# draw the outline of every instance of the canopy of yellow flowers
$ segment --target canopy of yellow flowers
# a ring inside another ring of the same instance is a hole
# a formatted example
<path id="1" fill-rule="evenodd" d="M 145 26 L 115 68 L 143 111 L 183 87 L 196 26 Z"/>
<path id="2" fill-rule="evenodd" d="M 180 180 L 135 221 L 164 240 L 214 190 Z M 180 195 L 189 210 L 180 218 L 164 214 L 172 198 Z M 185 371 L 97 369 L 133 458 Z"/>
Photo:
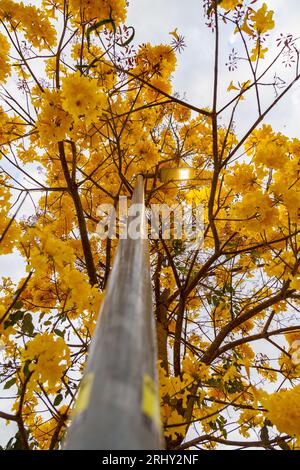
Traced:
<path id="1" fill-rule="evenodd" d="M 147 186 L 147 203 L 203 204 L 206 228 L 201 255 L 194 257 L 184 249 L 185 239 L 175 244 L 168 240 L 162 247 L 159 242 L 151 244 L 156 297 L 161 405 L 161 415 L 169 448 L 175 447 L 186 437 L 190 422 L 198 422 L 202 433 L 220 432 L 226 438 L 224 407 L 229 401 L 238 414 L 241 435 L 248 438 L 250 429 L 261 429 L 267 416 L 280 432 L 289 434 L 293 446 L 299 445 L 300 399 L 299 385 L 271 395 L 252 392 L 251 372 L 270 383 L 276 382 L 281 375 L 293 382 L 300 377 L 300 365 L 292 362 L 289 336 L 277 359 L 279 370 L 262 357 L 259 361 L 250 343 L 260 327 L 267 321 L 264 338 L 273 319 L 281 321 L 287 313 L 289 301 L 299 307 L 300 276 L 299 272 L 300 140 L 289 138 L 259 120 L 243 141 L 239 142 L 233 126 L 215 125 L 216 110 L 195 108 L 172 94 L 172 77 L 177 65 L 177 47 L 171 44 L 143 44 L 134 49 L 128 39 L 131 30 L 123 30 L 127 8 L 125 0 L 43 0 L 40 8 L 11 0 L 0 0 L 0 81 L 3 86 L 17 78 L 22 83 L 26 105 L 16 104 L 12 95 L 2 96 L 0 111 L 0 156 L 18 172 L 25 171 L 33 187 L 28 189 L 16 185 L 16 173 L 1 172 L 0 254 L 19 253 L 26 263 L 26 275 L 15 284 L 8 276 L 1 282 L 0 341 L 5 346 L 2 373 L 4 387 L 16 387 L 16 399 L 11 409 L 29 430 L 31 448 L 57 448 L 74 402 L 89 343 L 95 327 L 117 241 L 100 240 L 96 235 L 97 207 L 102 203 L 118 204 L 118 197 L 131 194 L 135 176 L 139 172 L 157 173 L 160 168 L 188 165 L 197 170 L 195 187 L 178 188 L 173 184 L 158 184 L 156 179 Z M 219 1 L 218 11 L 222 18 L 234 11 L 241 12 L 233 31 L 249 40 L 249 64 L 260 63 L 269 51 L 262 40 L 274 27 L 274 14 L 265 3 L 253 4 L 236 0 Z M 28 198 L 36 189 L 40 194 L 32 217 L 14 218 L 11 204 L 18 190 Z M 230 83 L 227 93 L 234 93 L 238 105 L 254 87 L 253 76 L 241 84 Z M 176 350 L 178 331 L 183 344 L 177 361 L 169 361 L 170 351 Z M 34 62 L 41 61 L 45 77 L 39 79 Z M 185 333 L 180 311 L 179 296 L 184 303 Z M 38 412 L 43 399 L 49 407 L 47 415 Z M 41 180 L 29 172 L 34 168 L 41 168 Z M 177 31 L 170 34 L 175 42 L 181 40 Z M 216 444 L 208 438 L 206 444 L 209 449 Z M 31 46 L 25 52 L 20 40 Z M 293 341 L 300 339 L 300 332 L 296 331 Z M 203 330 L 195 328 L 202 320 Z"/>

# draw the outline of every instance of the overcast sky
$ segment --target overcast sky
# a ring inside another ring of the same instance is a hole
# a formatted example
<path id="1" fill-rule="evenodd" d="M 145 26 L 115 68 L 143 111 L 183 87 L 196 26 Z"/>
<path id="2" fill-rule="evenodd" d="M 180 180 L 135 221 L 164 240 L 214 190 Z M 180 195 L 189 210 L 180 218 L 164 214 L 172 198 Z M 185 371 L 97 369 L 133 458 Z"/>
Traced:
<path id="1" fill-rule="evenodd" d="M 206 26 L 203 14 L 202 0 L 130 0 L 130 4 L 127 25 L 135 27 L 136 32 L 135 43 L 149 42 L 153 44 L 163 42 L 170 43 L 170 37 L 168 33 L 177 27 L 180 34 L 184 35 L 187 47 L 179 57 L 177 69 L 174 75 L 174 89 L 186 98 L 188 102 L 200 107 L 211 107 L 212 91 L 213 49 L 213 36 Z M 300 84 L 283 99 L 266 120 L 276 129 L 292 137 L 300 137 Z M 276 50 L 276 38 L 281 33 L 293 33 L 297 38 L 300 32 L 300 0 L 267 0 L 267 5 L 275 11 L 276 33 L 270 36 L 270 53 L 266 58 L 271 59 Z M 235 43 L 235 37 L 230 32 L 230 28 L 221 31 L 221 68 L 220 103 L 226 98 L 225 91 L 231 80 L 239 80 L 244 81 L 250 78 L 245 66 L 241 64 L 238 72 L 229 73 L 225 66 L 230 50 L 234 47 L 241 51 L 240 45 Z M 0 267 L 0 274 L 6 276 L 11 275 L 15 280 L 24 274 L 24 267 L 20 259 L 16 254 L 2 256 Z M 237 131 L 240 135 L 252 123 L 255 116 L 255 101 L 247 99 L 240 110 L 236 124 Z M 0 419 L 0 445 L 8 440 L 8 434 L 12 432 L 12 427 L 5 428 L 5 422 Z M 8 401 L 0 399 L 0 411 L 9 411 L 10 406 Z M 282 65 L 276 68 L 278 76 L 285 77 L 286 71 Z M 265 94 L 269 100 L 273 97 L 271 90 Z M 23 0 L 24 4 L 39 3 L 34 1 Z"/>
<path id="2" fill-rule="evenodd" d="M 168 33 L 178 26 L 178 32 L 184 36 L 187 47 L 179 57 L 177 69 L 174 75 L 174 87 L 176 91 L 186 95 L 188 101 L 200 107 L 211 106 L 212 92 L 213 52 L 213 36 L 205 25 L 202 0 L 130 0 L 129 14 L 127 24 L 134 25 L 136 32 L 136 43 L 148 41 L 152 43 L 168 42 L 170 38 Z M 271 35 L 268 45 L 270 51 L 266 58 L 271 59 L 276 51 L 276 39 L 280 33 L 292 33 L 296 37 L 300 35 L 300 0 L 266 0 L 267 6 L 275 11 L 274 17 L 276 25 L 275 34 Z M 300 84 L 275 109 L 267 120 L 277 129 L 292 137 L 300 137 L 299 119 Z M 226 90 L 230 82 L 238 77 L 243 81 L 250 78 L 247 68 L 240 63 L 238 72 L 229 73 L 225 65 L 230 51 L 235 46 L 239 52 L 243 51 L 239 42 L 235 43 L 236 36 L 232 34 L 232 27 L 227 27 L 221 31 L 221 68 L 220 101 L 224 100 Z M 237 125 L 238 132 L 246 128 L 250 117 L 249 111 L 255 109 L 255 104 L 247 101 L 239 113 L 240 119 Z M 278 75 L 286 76 L 286 69 L 280 63 L 276 70 Z M 257 5 L 264 3 L 259 1 Z M 273 97 L 273 91 L 269 90 Z"/>

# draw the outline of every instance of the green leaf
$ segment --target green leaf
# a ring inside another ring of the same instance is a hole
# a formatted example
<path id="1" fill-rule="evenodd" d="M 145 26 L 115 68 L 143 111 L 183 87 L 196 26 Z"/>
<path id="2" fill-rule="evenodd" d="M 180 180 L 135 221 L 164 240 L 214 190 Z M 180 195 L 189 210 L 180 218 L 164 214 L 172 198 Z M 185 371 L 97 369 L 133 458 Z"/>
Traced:
<path id="1" fill-rule="evenodd" d="M 11 313 L 8 318 L 4 323 L 4 329 L 5 329 L 11 326 L 15 325 L 16 322 L 22 319 L 25 313 L 25 311 L 18 310 L 16 311 Z"/>
<path id="2" fill-rule="evenodd" d="M 234 294 L 235 292 L 234 288 L 230 285 L 226 285 L 225 290 L 229 293 Z"/>
<path id="3" fill-rule="evenodd" d="M 220 302 L 220 298 L 216 297 L 217 296 L 212 296 L 212 302 L 215 307 L 216 307 L 218 306 Z"/>
<path id="4" fill-rule="evenodd" d="M 15 311 L 11 316 L 16 321 L 21 320 L 23 317 L 25 313 L 25 311 L 19 310 Z"/>
<path id="5" fill-rule="evenodd" d="M 64 338 L 64 336 L 65 332 L 62 332 L 62 331 L 58 329 L 54 329 L 54 333 L 59 336 L 63 338 Z"/>
<path id="6" fill-rule="evenodd" d="M 188 274 L 188 268 L 187 270 L 186 266 L 178 266 L 178 270 L 183 274 Z"/>
<path id="7" fill-rule="evenodd" d="M 27 360 L 24 365 L 23 370 L 23 372 L 26 378 L 30 375 L 30 373 L 29 366 L 31 361 L 29 360 Z"/>
<path id="8" fill-rule="evenodd" d="M 19 300 L 15 303 L 14 308 L 19 309 L 21 309 L 23 306 L 23 302 L 20 300 Z"/>
<path id="9" fill-rule="evenodd" d="M 16 382 L 16 378 L 13 378 L 11 379 L 5 383 L 4 387 L 3 387 L 5 390 L 11 388 Z"/>
<path id="10" fill-rule="evenodd" d="M 218 427 L 217 429 L 217 424 L 214 422 L 212 421 L 208 423 L 211 429 L 215 431 L 217 431 Z"/>
<path id="11" fill-rule="evenodd" d="M 63 400 L 63 396 L 62 394 L 58 394 L 55 398 L 54 402 L 54 406 L 58 406 L 62 401 Z"/>
<path id="12" fill-rule="evenodd" d="M 218 421 L 224 425 L 225 423 L 226 425 L 226 418 L 225 420 L 224 416 L 221 415 L 218 419 Z"/>
<path id="13" fill-rule="evenodd" d="M 23 320 L 22 329 L 23 332 L 29 334 L 27 335 L 32 336 L 34 331 L 34 326 L 32 322 L 32 315 L 29 313 L 28 313 L 24 316 Z"/>
<path id="14" fill-rule="evenodd" d="M 39 317 L 40 321 L 42 320 L 46 313 L 47 312 L 42 312 Z"/>

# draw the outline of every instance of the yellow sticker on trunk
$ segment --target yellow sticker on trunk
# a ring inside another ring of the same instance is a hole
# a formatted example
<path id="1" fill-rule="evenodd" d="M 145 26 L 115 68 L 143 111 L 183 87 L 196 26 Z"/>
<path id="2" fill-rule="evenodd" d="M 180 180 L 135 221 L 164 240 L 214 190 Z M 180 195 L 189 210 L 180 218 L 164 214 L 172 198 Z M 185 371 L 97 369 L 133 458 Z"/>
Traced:
<path id="1" fill-rule="evenodd" d="M 160 409 L 158 396 L 155 381 L 146 373 L 143 378 L 143 386 L 142 405 L 142 409 L 143 413 L 151 419 L 159 429 L 161 425 Z"/>
<path id="2" fill-rule="evenodd" d="M 84 376 L 80 385 L 78 396 L 75 406 L 74 411 L 74 415 L 80 414 L 81 413 L 85 411 L 88 406 L 90 398 L 93 383 L 94 379 L 94 375 L 93 373 L 89 373 L 85 376 Z"/>

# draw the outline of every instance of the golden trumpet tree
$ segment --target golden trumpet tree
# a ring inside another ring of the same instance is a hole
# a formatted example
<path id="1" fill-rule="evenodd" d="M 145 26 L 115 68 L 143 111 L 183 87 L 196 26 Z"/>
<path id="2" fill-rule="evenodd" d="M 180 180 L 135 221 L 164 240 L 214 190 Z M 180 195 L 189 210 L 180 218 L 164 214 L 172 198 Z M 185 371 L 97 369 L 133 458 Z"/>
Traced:
<path id="1" fill-rule="evenodd" d="M 157 177 L 147 180 L 147 204 L 203 204 L 205 228 L 202 245 L 190 250 L 186 240 L 150 240 L 159 360 L 161 414 L 168 449 L 213 448 L 219 444 L 252 447 L 299 448 L 300 442 L 300 319 L 300 249 L 299 214 L 300 192 L 300 141 L 274 131 L 266 121 L 269 113 L 300 78 L 298 44 L 291 35 L 278 39 L 277 56 L 268 55 L 268 34 L 275 28 L 274 15 L 263 2 L 242 0 L 203 1 L 205 18 L 215 48 L 212 107 L 202 109 L 179 98 L 172 88 L 172 77 L 184 40 L 175 29 L 168 44 L 134 44 L 134 28 L 126 25 L 126 0 L 43 0 L 39 6 L 12 0 L 0 0 L 0 67 L 1 245 L 1 254 L 18 253 L 25 259 L 27 274 L 16 283 L 6 275 L 1 282 L 0 331 L 2 388 L 14 395 L 10 414 L 0 410 L 0 418 L 16 422 L 19 431 L 6 448 L 39 449 L 59 448 L 75 399 L 118 240 L 97 238 L 97 207 L 104 202 L 118 206 L 119 196 L 131 196 L 135 177 L 139 172 L 158 174 L 160 169 L 188 165 L 197 171 L 197 179 L 187 185 L 160 183 Z M 233 53 L 228 66 L 233 71 L 241 59 L 249 66 L 245 83 L 228 83 L 226 106 L 219 106 L 221 36 L 225 28 L 240 41 L 239 57 Z M 265 78 L 288 57 L 294 76 L 283 86 L 276 76 L 269 82 L 277 96 L 265 105 Z M 237 133 L 236 111 L 249 99 L 255 100 L 258 114 L 244 134 Z M 29 217 L 18 217 L 18 210 L 31 198 L 35 209 Z M 236 428 L 234 441 L 229 435 Z"/>

